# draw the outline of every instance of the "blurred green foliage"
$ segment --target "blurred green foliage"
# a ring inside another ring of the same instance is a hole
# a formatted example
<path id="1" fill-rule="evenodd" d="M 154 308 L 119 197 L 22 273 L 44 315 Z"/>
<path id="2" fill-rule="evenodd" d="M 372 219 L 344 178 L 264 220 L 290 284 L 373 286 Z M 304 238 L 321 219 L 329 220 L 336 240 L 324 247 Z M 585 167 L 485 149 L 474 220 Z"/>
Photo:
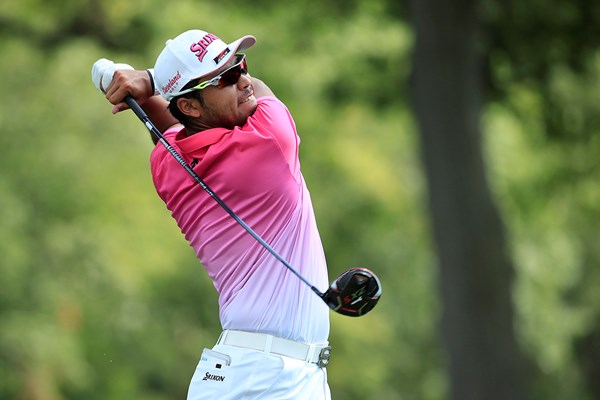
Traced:
<path id="1" fill-rule="evenodd" d="M 438 305 L 435 260 L 431 250 L 424 181 L 419 160 L 419 141 L 409 103 L 412 33 L 402 5 L 388 0 L 350 1 L 245 2 L 76 0 L 58 1 L 4 1 L 0 6 L 0 93 L 2 105 L 0 117 L 0 399 L 35 400 L 89 399 L 183 399 L 202 347 L 212 345 L 219 333 L 216 292 L 153 188 L 147 166 L 152 141 L 132 113 L 111 116 L 109 104 L 91 83 L 90 72 L 94 60 L 105 57 L 140 68 L 151 67 L 165 40 L 191 27 L 206 29 L 229 41 L 251 32 L 259 43 L 248 53 L 251 74 L 264 79 L 293 112 L 302 139 L 301 156 L 333 277 L 353 266 L 373 267 L 383 281 L 384 293 L 378 309 L 364 318 L 351 320 L 332 314 L 333 359 L 328 371 L 335 399 L 443 399 L 446 392 L 445 357 L 437 338 Z M 600 110 L 600 52 L 589 34 L 599 25 L 600 14 L 594 2 L 564 0 L 554 8 L 519 2 L 483 2 L 489 36 L 481 40 L 489 58 L 489 103 L 483 116 L 488 172 L 508 227 L 518 273 L 514 296 L 518 313 L 517 330 L 524 350 L 533 362 L 532 378 L 538 399 L 590 399 L 599 394 L 587 385 L 600 357 L 589 359 L 600 329 L 600 248 L 597 244 L 600 221 Z M 541 38 L 528 35 L 536 24 L 545 28 Z"/>

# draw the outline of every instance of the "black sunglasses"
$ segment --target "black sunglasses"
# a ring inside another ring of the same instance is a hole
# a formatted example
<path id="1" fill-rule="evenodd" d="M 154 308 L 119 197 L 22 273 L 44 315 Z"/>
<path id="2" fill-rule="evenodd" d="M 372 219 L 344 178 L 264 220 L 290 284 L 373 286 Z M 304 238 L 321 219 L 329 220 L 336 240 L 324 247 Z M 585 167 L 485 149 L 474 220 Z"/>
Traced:
<path id="1" fill-rule="evenodd" d="M 244 54 L 237 55 L 236 64 L 231 67 L 220 74 L 206 81 L 201 82 L 196 84 L 194 80 L 184 87 L 184 90 L 201 90 L 209 86 L 218 86 L 220 89 L 237 83 L 241 75 L 246 75 L 248 72 L 247 65 Z"/>

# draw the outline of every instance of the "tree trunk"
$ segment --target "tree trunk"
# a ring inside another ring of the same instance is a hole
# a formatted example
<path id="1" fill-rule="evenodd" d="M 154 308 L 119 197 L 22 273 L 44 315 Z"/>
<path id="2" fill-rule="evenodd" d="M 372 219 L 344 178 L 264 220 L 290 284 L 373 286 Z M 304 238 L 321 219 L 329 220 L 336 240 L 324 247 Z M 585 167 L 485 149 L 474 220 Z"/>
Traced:
<path id="1" fill-rule="evenodd" d="M 478 21 L 478 2 L 474 0 L 409 0 L 416 36 L 414 54 L 413 99 L 421 136 L 422 156 L 428 182 L 430 208 L 439 265 L 439 282 L 442 304 L 441 336 L 446 352 L 451 399 L 460 400 L 515 400 L 526 399 L 523 359 L 515 338 L 511 289 L 513 266 L 506 244 L 504 227 L 489 190 L 482 153 L 479 121 L 482 104 L 482 88 L 480 54 L 482 38 Z"/>

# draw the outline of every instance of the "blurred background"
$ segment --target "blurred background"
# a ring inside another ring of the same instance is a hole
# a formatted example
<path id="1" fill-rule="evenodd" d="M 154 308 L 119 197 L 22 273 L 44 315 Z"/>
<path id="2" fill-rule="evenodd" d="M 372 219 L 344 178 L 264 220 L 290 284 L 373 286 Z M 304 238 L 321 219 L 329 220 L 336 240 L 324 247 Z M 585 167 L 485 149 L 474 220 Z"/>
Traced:
<path id="1" fill-rule="evenodd" d="M 600 4 L 594 0 L 515 1 L 427 0 L 407 4 L 390 0 L 238 1 L 4 0 L 0 6 L 0 399 L 25 400 L 183 399 L 202 348 L 211 346 L 220 333 L 215 290 L 154 190 L 149 173 L 150 135 L 130 111 L 113 116 L 110 105 L 91 83 L 91 64 L 103 57 L 141 68 L 151 67 L 167 39 L 193 27 L 213 32 L 227 42 L 252 33 L 259 41 L 248 53 L 249 71 L 266 82 L 294 115 L 300 136 L 303 169 L 313 200 L 332 278 L 355 265 L 371 268 L 380 276 L 385 291 L 376 310 L 359 320 L 331 314 L 333 355 L 328 371 L 334 400 L 493 399 L 493 384 L 523 386 L 525 395 L 504 398 L 600 400 L 600 106 Z M 471 239 L 461 231 L 476 226 L 477 237 L 493 237 L 480 247 L 474 266 L 457 256 L 448 262 L 454 237 Z M 430 130 L 452 140 L 432 141 L 426 129 L 446 105 L 458 119 L 465 115 L 478 126 L 466 133 L 451 124 Z M 476 106 L 465 113 L 441 85 L 428 91 L 426 83 L 466 83 Z M 514 374 L 495 367 L 494 343 L 506 343 L 497 349 L 524 366 L 518 384 L 511 381 Z M 477 73 L 441 76 L 421 65 L 452 71 L 451 63 L 474 59 Z M 431 149 L 455 156 L 455 161 L 441 167 L 452 179 L 437 181 Z M 478 383 L 456 371 L 484 371 L 492 385 L 471 391 Z M 472 221 L 481 199 L 498 219 Z M 479 173 L 474 185 L 451 173 L 454 167 Z M 457 210 L 445 204 L 462 204 L 465 224 L 446 224 Z M 481 333 L 487 346 L 456 346 L 456 333 L 477 343 Z M 465 291 L 464 307 L 451 308 L 447 303 Z M 473 304 L 480 308 L 480 318 L 461 318 Z M 451 145 L 464 139 L 473 146 L 468 153 Z M 499 313 L 498 329 L 479 329 Z M 472 278 L 456 286 L 447 276 Z M 430 32 L 434 39 L 421 41 L 418 32 Z M 486 260 L 505 260 L 487 269 Z M 480 159 L 475 168 L 461 162 Z"/>

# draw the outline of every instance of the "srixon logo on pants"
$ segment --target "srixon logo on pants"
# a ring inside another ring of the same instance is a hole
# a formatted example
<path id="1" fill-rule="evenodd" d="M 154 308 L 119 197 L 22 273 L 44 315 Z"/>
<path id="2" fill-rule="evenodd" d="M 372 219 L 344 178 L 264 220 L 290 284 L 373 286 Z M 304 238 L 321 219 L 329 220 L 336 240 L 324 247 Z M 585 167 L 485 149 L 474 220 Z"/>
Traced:
<path id="1" fill-rule="evenodd" d="M 211 373 L 207 372 L 206 373 L 203 379 L 201 380 L 206 381 L 213 381 L 222 382 L 226 379 L 225 378 L 224 376 L 209 374 Z"/>

